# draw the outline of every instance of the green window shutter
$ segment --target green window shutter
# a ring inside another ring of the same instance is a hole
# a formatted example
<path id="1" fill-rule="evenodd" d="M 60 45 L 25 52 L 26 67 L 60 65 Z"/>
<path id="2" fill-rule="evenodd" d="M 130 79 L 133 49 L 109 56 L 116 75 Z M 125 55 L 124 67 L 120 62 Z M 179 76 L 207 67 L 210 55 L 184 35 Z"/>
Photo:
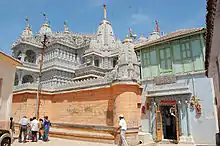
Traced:
<path id="1" fill-rule="evenodd" d="M 195 71 L 203 70 L 204 68 L 204 63 L 203 58 L 202 51 L 200 43 L 200 40 L 198 39 L 194 39 L 196 40 L 191 41 L 191 45 L 192 49 L 193 59 L 194 67 Z"/>
<path id="2" fill-rule="evenodd" d="M 182 60 L 181 59 L 181 52 L 180 45 L 179 44 L 175 44 L 174 46 L 173 44 L 173 53 L 174 61 Z"/>
<path id="3" fill-rule="evenodd" d="M 160 71 L 162 73 L 171 73 L 172 71 L 172 61 L 171 54 L 171 50 L 170 48 L 166 48 L 164 49 L 160 49 Z"/>
<path id="4" fill-rule="evenodd" d="M 150 51 L 150 65 L 157 65 L 157 61 L 156 50 L 154 49 Z"/>

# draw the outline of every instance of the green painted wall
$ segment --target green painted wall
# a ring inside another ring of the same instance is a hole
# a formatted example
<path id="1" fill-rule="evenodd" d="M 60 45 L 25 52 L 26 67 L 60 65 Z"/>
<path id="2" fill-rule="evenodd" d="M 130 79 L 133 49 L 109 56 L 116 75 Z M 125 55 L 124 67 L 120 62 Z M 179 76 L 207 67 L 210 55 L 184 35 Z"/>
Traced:
<path id="1" fill-rule="evenodd" d="M 204 42 L 203 37 L 200 37 L 204 34 L 197 34 L 197 35 L 186 37 L 176 40 L 149 47 L 140 50 L 140 54 L 142 67 L 141 72 L 142 70 L 142 78 L 154 77 L 157 76 L 175 74 L 181 74 L 191 72 L 201 71 L 204 70 Z"/>

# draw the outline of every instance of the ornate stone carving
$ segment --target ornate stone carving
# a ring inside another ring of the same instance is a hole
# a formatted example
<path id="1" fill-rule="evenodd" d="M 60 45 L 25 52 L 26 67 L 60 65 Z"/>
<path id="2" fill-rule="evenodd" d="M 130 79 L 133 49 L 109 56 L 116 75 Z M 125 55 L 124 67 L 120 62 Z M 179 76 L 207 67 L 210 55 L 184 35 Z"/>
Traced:
<path id="1" fill-rule="evenodd" d="M 176 81 L 176 76 L 172 75 L 170 76 L 165 76 L 155 77 L 154 79 L 154 83 L 157 85 L 168 84 L 177 82 Z"/>

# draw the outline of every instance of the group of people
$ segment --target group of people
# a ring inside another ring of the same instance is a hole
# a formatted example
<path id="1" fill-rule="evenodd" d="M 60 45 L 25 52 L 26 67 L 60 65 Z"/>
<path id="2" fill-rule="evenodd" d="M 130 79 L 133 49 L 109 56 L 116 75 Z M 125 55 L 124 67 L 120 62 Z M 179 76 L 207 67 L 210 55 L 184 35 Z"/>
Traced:
<path id="1" fill-rule="evenodd" d="M 48 116 L 45 116 L 44 119 L 39 119 L 39 121 L 35 118 L 37 117 L 30 118 L 30 121 L 28 120 L 26 116 L 24 116 L 19 122 L 20 125 L 19 142 L 22 142 L 22 133 L 23 135 L 23 141 L 24 143 L 28 141 L 25 140 L 32 140 L 32 142 L 37 142 L 37 140 L 39 140 L 48 141 L 49 131 L 51 124 L 49 120 L 48 121 Z M 120 146 L 123 144 L 124 146 L 128 146 L 126 139 L 126 135 L 127 125 L 123 115 L 120 115 L 119 118 L 119 127 L 115 128 L 115 134 L 117 134 L 119 130 L 120 132 L 119 146 Z M 13 118 L 10 118 L 11 123 L 10 124 L 10 128 L 14 134 L 15 128 L 14 130 L 14 125 Z M 38 133 L 38 137 L 37 139 L 37 135 Z"/>
<path id="2" fill-rule="evenodd" d="M 35 117 L 28 119 L 25 115 L 19 122 L 20 127 L 19 138 L 19 142 L 22 142 L 22 134 L 23 136 L 23 141 L 24 143 L 28 141 L 26 140 L 31 140 L 33 142 L 37 142 L 39 140 L 48 141 L 49 131 L 51 124 L 47 116 L 44 117 L 44 121 L 43 119 L 36 120 L 38 119 Z M 38 134 L 38 138 L 37 136 Z"/>

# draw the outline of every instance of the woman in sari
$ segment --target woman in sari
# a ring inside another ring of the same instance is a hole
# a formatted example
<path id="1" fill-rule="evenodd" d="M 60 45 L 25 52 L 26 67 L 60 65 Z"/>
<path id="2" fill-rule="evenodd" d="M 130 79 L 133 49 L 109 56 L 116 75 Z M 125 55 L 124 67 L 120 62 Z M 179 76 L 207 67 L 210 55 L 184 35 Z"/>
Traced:
<path id="1" fill-rule="evenodd" d="M 43 138 L 44 128 L 43 123 L 43 119 L 40 119 L 39 122 L 39 138 L 37 139 L 42 140 L 43 139 L 42 136 Z"/>
<path id="2" fill-rule="evenodd" d="M 43 141 L 47 142 L 45 141 L 49 141 L 48 138 L 49 134 L 49 130 L 51 125 L 50 121 L 48 120 L 48 116 L 46 116 L 44 117 L 43 126 L 44 128 Z"/>

